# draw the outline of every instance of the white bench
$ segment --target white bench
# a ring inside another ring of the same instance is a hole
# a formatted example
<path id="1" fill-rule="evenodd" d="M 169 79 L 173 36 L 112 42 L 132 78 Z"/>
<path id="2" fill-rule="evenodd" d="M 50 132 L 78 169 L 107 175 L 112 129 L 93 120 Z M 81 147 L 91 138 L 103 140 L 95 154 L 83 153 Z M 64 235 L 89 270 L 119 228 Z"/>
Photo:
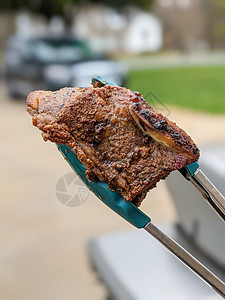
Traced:
<path id="1" fill-rule="evenodd" d="M 93 265 L 110 292 L 111 299 L 124 300 L 159 300 L 163 299 L 170 300 L 217 300 L 222 299 L 216 293 L 195 274 L 185 266 L 157 241 L 143 230 L 136 230 L 105 236 L 92 240 L 89 245 L 89 255 Z M 173 225 L 161 226 L 161 230 L 179 242 L 186 246 L 183 240 Z"/>

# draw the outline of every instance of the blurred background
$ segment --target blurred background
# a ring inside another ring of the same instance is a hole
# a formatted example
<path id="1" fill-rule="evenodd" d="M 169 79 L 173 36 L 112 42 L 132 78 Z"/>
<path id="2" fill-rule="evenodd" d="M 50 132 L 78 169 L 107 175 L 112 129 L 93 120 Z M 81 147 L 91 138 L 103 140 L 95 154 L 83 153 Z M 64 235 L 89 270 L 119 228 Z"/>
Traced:
<path id="1" fill-rule="evenodd" d="M 221 182 L 221 190 L 225 185 L 225 98 L 225 0 L 150 0 L 132 1 L 20 0 L 0 0 L 0 136 L 1 150 L 0 163 L 1 167 L 0 180 L 1 190 L 0 213 L 0 287 L 2 299 L 30 299 L 119 299 L 100 272 L 89 249 L 90 241 L 98 241 L 98 237 L 109 237 L 118 233 L 132 231 L 132 227 L 102 204 L 95 196 L 91 195 L 83 202 L 70 207 L 57 198 L 57 183 L 65 181 L 58 189 L 66 195 L 73 196 L 77 187 L 66 181 L 66 174 L 71 173 L 71 169 L 59 154 L 55 146 L 49 142 L 44 143 L 37 129 L 32 126 L 30 117 L 26 111 L 25 99 L 29 92 L 37 89 L 56 90 L 65 86 L 89 86 L 91 77 L 99 75 L 112 82 L 139 91 L 154 108 L 167 116 L 185 130 L 199 146 L 204 158 L 203 164 L 218 159 L 212 165 L 217 166 L 214 174 L 208 163 L 208 172 L 213 174 L 211 180 Z M 182 213 L 177 210 L 176 193 L 170 192 L 179 189 L 182 198 L 183 185 L 174 178 L 158 184 L 157 188 L 149 192 L 141 207 L 151 217 L 155 224 L 179 224 Z M 224 244 L 217 248 L 218 256 L 207 247 L 218 242 L 208 237 L 208 244 L 200 245 L 206 253 L 210 253 L 219 266 L 219 273 L 225 270 Z M 193 204 L 188 210 L 189 218 L 183 226 L 183 230 L 193 228 L 187 232 L 196 236 L 196 224 L 201 225 L 197 215 L 192 220 L 196 209 Z M 219 225 L 220 231 L 219 237 L 224 234 L 224 228 L 211 211 L 207 211 L 204 220 L 209 213 L 213 220 L 207 235 L 215 236 Z M 143 298 L 133 295 L 133 299 L 150 299 L 149 295 Z M 190 292 L 190 286 L 186 285 L 185 295 Z M 161 295 L 157 295 L 151 299 L 162 299 Z M 162 284 L 157 278 L 154 286 Z M 189 192 L 184 189 L 187 200 Z M 187 299 L 181 296 L 175 299 Z M 124 278 L 120 278 L 121 286 Z M 196 241 L 201 240 L 200 234 Z"/>

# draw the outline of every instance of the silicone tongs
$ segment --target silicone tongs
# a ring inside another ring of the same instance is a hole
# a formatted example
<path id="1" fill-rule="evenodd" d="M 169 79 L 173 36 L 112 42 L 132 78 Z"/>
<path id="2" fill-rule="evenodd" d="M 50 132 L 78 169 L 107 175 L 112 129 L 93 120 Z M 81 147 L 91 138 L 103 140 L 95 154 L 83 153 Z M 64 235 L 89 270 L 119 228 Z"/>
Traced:
<path id="1" fill-rule="evenodd" d="M 124 200 L 118 192 L 109 190 L 107 184 L 99 181 L 89 182 L 85 175 L 86 167 L 80 162 L 75 153 L 71 151 L 69 147 L 65 145 L 57 144 L 59 150 L 75 172 L 91 191 L 103 202 L 110 208 L 124 219 L 136 227 L 145 229 L 149 233 L 155 238 L 188 267 L 207 283 L 220 295 L 225 299 L 225 284 L 177 243 L 152 224 L 150 217 L 145 214 L 132 203 Z M 180 170 L 180 172 L 198 188 L 210 204 L 223 219 L 224 221 L 224 198 L 208 180 L 204 174 L 199 169 L 198 163 L 194 163 Z M 92 81 L 97 81 L 101 85 L 110 84 L 99 78 L 93 78 Z"/>

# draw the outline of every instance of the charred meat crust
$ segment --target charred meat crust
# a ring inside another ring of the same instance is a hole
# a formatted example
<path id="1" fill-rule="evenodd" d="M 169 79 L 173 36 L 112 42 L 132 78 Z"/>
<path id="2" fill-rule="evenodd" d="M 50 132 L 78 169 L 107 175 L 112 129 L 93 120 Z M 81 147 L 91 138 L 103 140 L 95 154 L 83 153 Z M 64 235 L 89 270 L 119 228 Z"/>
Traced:
<path id="1" fill-rule="evenodd" d="M 199 154 L 199 150 L 197 147 L 188 135 L 174 123 L 169 120 L 165 117 L 160 114 L 156 113 L 151 107 L 147 108 L 139 103 L 135 103 L 130 105 L 129 109 L 132 116 L 137 125 L 142 131 L 144 133 L 151 136 L 152 138 L 156 140 L 161 144 L 167 147 L 171 147 L 174 151 L 178 153 L 182 153 L 188 157 L 193 158 L 194 155 L 198 160 Z"/>
<path id="2" fill-rule="evenodd" d="M 30 94 L 27 99 L 28 111 L 32 116 L 33 124 L 41 130 L 44 140 L 68 145 L 87 169 L 86 174 L 89 180 L 98 179 L 107 183 L 110 189 L 116 190 L 127 200 L 139 205 L 146 195 L 147 191 L 155 186 L 158 181 L 165 178 L 171 171 L 182 167 L 197 160 L 199 156 L 199 151 L 189 136 L 175 124 L 153 110 L 145 101 L 139 93 L 120 87 L 107 85 L 103 87 L 87 88 L 64 88 L 55 92 L 37 91 Z"/>

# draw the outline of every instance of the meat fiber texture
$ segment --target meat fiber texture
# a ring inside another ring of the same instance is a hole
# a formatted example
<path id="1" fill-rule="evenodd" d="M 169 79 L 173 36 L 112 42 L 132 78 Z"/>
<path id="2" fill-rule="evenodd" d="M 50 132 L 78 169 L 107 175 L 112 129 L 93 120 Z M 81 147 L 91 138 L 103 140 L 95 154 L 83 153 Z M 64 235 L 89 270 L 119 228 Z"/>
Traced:
<path id="1" fill-rule="evenodd" d="M 64 88 L 54 92 L 48 91 L 37 91 L 30 93 L 27 99 L 28 111 L 32 116 L 34 126 L 39 128 L 45 141 L 49 140 L 56 143 L 65 144 L 74 152 L 87 169 L 86 176 L 90 181 L 99 180 L 107 183 L 109 188 L 118 191 L 126 201 L 131 201 L 138 206 L 145 197 L 147 192 L 154 187 L 160 179 L 165 179 L 171 171 L 181 168 L 198 160 L 199 156 L 199 150 L 190 137 L 174 123 L 152 109 L 139 93 L 130 90 L 122 87 L 106 85 L 102 87 L 72 88 Z"/>

